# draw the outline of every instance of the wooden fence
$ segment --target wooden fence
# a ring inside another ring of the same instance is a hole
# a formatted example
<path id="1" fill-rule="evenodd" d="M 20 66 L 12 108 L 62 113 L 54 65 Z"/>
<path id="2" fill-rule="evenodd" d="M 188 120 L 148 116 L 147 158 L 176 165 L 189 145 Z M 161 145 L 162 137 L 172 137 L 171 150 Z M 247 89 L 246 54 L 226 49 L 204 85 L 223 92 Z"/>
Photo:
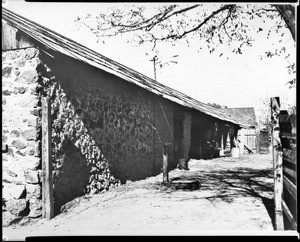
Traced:
<path id="1" fill-rule="evenodd" d="M 297 172 L 296 147 L 296 138 L 295 129 L 292 127 L 296 124 L 294 115 L 290 115 L 285 111 L 281 111 L 279 115 L 280 136 L 282 148 L 282 155 L 283 163 L 282 161 L 283 177 L 282 205 L 283 217 L 283 221 L 284 229 L 292 230 L 296 230 L 297 228 Z"/>
<path id="2" fill-rule="evenodd" d="M 297 170 L 296 147 L 296 123 L 295 114 L 289 115 L 287 111 L 280 111 L 280 105 L 279 98 L 271 98 L 271 114 L 273 126 L 272 131 L 273 164 L 274 166 L 274 190 L 275 212 L 275 230 L 297 230 Z"/>
<path id="3" fill-rule="evenodd" d="M 257 146 L 257 137 L 256 130 L 254 129 L 248 129 L 250 130 L 245 130 L 244 135 L 244 145 L 245 145 L 254 152 L 256 152 Z"/>

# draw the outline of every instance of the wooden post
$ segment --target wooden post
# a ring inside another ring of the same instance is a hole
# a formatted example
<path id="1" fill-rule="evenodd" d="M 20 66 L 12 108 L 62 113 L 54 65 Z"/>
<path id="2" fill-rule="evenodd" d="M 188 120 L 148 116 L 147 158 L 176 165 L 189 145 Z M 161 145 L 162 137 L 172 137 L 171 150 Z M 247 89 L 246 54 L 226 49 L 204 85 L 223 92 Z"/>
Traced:
<path id="1" fill-rule="evenodd" d="M 274 191 L 275 213 L 275 230 L 284 230 L 283 220 L 282 207 L 283 180 L 282 157 L 282 149 L 279 134 L 280 133 L 279 126 L 279 122 L 280 104 L 279 97 L 275 97 L 270 99 L 271 107 L 272 130 L 272 153 L 273 157 L 274 177 Z"/>
<path id="2" fill-rule="evenodd" d="M 239 140 L 240 142 L 238 143 L 239 147 L 239 151 L 240 155 L 243 155 L 244 153 L 244 140 L 245 138 L 244 133 L 244 129 L 239 129 L 238 132 Z"/>
<path id="3" fill-rule="evenodd" d="M 226 143 L 225 150 L 227 151 L 231 151 L 231 146 L 230 137 L 229 130 L 227 134 Z"/>
<path id="4" fill-rule="evenodd" d="M 165 143 L 163 146 L 163 183 L 165 184 L 169 182 L 168 169 L 168 157 L 170 154 L 170 152 L 172 145 L 171 143 Z"/>
<path id="5" fill-rule="evenodd" d="M 260 130 L 258 129 L 256 129 L 256 153 L 259 154 L 260 152 Z"/>
<path id="6" fill-rule="evenodd" d="M 53 191 L 52 168 L 51 144 L 51 107 L 49 97 L 42 97 L 42 189 L 43 211 L 43 218 L 49 220 L 54 217 L 53 198 Z"/>

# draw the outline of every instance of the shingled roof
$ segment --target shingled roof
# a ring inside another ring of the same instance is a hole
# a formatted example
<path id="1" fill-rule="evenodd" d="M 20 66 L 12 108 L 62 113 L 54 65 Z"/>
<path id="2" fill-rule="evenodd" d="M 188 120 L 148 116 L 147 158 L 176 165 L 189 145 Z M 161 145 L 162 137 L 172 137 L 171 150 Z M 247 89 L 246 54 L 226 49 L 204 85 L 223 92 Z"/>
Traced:
<path id="1" fill-rule="evenodd" d="M 221 109 L 224 113 L 226 115 L 233 119 L 237 122 L 245 124 L 250 127 L 255 127 L 259 124 L 257 124 L 255 112 L 254 107 L 242 107 L 238 108 L 223 108 Z"/>
<path id="2" fill-rule="evenodd" d="M 187 107 L 194 109 L 211 116 L 223 121 L 226 121 L 241 126 L 245 126 L 245 124 L 236 121 L 219 110 L 192 98 L 180 92 L 162 84 L 142 74 L 104 56 L 84 46 L 45 27 L 23 17 L 5 8 L 2 8 L 2 17 L 7 23 L 28 35 L 36 41 L 53 50 L 69 56 L 119 77 L 129 82 L 139 86 L 149 91 L 181 105 Z"/>

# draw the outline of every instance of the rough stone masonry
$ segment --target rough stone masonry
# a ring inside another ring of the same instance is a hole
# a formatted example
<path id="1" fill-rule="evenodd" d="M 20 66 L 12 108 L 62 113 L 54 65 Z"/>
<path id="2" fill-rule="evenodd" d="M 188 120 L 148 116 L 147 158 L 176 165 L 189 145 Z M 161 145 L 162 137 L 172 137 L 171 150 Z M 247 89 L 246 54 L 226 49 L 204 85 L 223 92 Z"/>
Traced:
<path id="1" fill-rule="evenodd" d="M 39 62 L 38 55 L 39 51 L 35 48 L 29 48 L 10 51 L 2 52 L 2 145 L 8 145 L 8 152 L 2 154 L 2 190 L 3 194 L 2 199 L 2 203 L 3 225 L 6 226 L 16 221 L 20 220 L 23 216 L 34 217 L 40 217 L 42 213 L 41 188 L 41 144 L 40 137 L 41 133 L 40 116 L 40 99 L 37 93 L 38 83 L 39 78 L 36 70 Z"/>
<path id="2" fill-rule="evenodd" d="M 75 114 L 75 107 L 71 104 L 63 90 L 53 77 L 47 78 L 48 67 L 41 61 L 41 52 L 36 48 L 27 48 L 2 52 L 2 140 L 2 146 L 8 145 L 8 153 L 3 153 L 2 166 L 3 171 L 2 188 L 3 194 L 2 203 L 3 225 L 7 226 L 22 219 L 23 217 L 38 218 L 42 216 L 41 141 L 41 96 L 51 93 L 52 144 L 53 178 L 54 182 L 53 186 L 55 214 L 59 213 L 63 204 L 86 193 L 96 193 L 108 189 L 110 186 L 121 183 L 111 175 L 106 161 L 100 149 L 85 128 L 80 115 Z"/>

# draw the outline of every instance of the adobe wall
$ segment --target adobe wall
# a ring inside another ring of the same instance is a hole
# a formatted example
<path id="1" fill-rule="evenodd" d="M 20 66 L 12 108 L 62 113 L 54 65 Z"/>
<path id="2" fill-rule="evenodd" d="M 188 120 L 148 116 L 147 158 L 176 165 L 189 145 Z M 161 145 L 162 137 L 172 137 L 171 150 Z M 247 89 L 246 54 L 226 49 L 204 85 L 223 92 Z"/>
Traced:
<path id="1" fill-rule="evenodd" d="M 2 153 L 2 204 L 3 226 L 6 226 L 16 221 L 20 220 L 23 216 L 34 217 L 38 217 L 42 215 L 41 190 L 41 145 L 40 140 L 41 134 L 40 103 L 40 98 L 37 92 L 40 86 L 40 80 L 36 70 L 39 62 L 38 56 L 40 52 L 35 48 L 28 48 L 11 51 L 2 52 L 2 149 L 6 144 L 8 147 L 8 153 Z"/>

